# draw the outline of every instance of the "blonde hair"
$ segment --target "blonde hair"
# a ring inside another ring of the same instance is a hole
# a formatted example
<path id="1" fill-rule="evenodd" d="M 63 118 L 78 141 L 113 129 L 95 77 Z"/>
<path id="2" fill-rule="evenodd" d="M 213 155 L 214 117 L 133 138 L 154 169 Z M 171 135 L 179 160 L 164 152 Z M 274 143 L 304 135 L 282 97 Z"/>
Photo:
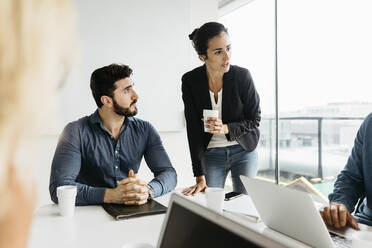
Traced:
<path id="1" fill-rule="evenodd" d="M 66 0 L 0 0 L 0 7 L 0 198 L 3 205 L 0 209 L 0 216 L 6 207 L 7 191 L 7 169 L 12 160 L 12 145 L 8 143 L 17 138 L 19 130 L 27 130 L 29 124 L 42 110 L 42 106 L 47 104 L 53 96 L 52 92 L 57 88 L 58 74 L 64 66 L 69 66 L 74 46 L 74 14 L 72 10 L 70 1 Z"/>

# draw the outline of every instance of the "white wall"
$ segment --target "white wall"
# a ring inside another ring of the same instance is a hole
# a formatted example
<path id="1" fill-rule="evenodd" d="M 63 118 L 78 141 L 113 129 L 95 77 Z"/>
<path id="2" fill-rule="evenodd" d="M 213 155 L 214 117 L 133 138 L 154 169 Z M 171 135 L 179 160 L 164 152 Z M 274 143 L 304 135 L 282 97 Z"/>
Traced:
<path id="1" fill-rule="evenodd" d="M 53 134 L 32 142 L 38 146 L 33 146 L 34 152 L 36 173 L 39 195 L 39 205 L 50 202 L 49 198 L 48 187 L 51 163 L 57 141 L 57 135 L 67 123 L 83 116 L 91 114 L 96 108 L 89 86 L 89 78 L 94 69 L 114 62 L 129 64 L 134 70 L 133 78 L 140 98 L 138 102 L 139 117 L 150 121 L 159 129 L 165 147 L 178 174 L 178 188 L 194 183 L 183 115 L 183 105 L 181 95 L 181 77 L 183 73 L 201 64 L 188 39 L 188 35 L 195 28 L 208 21 L 216 21 L 218 16 L 217 10 L 218 6 L 217 0 L 136 0 L 111 0 L 107 1 L 77 0 L 76 4 L 77 8 L 78 32 L 80 43 L 81 58 L 77 70 L 71 75 L 68 82 L 59 95 L 59 105 L 57 112 L 59 123 Z M 153 177 L 143 160 L 138 176 L 148 181 Z"/>
<path id="2" fill-rule="evenodd" d="M 176 132 L 160 132 L 164 145 L 177 172 L 178 176 L 178 182 L 177 187 L 183 187 L 194 184 L 195 180 L 192 171 L 191 162 L 188 145 L 186 128 L 184 128 L 180 131 Z M 197 54 L 191 44 L 191 40 L 188 40 L 188 36 L 195 28 L 199 27 L 206 22 L 213 21 L 217 21 L 218 15 L 218 0 L 189 0 L 189 29 L 187 34 L 184 38 L 188 41 L 189 63 L 187 70 L 183 72 L 183 73 L 203 64 L 200 61 Z M 145 177 L 149 179 L 151 178 L 151 174 L 144 162 L 142 162 L 140 171 Z M 178 84 L 178 91 L 174 94 L 181 94 L 181 81 L 179 77 L 177 84 Z M 182 104 L 182 116 L 183 114 L 183 102 Z"/>
<path id="3" fill-rule="evenodd" d="M 79 69 L 61 94 L 62 103 L 59 110 L 62 127 L 68 121 L 90 113 L 96 108 L 92 99 L 89 87 L 89 79 L 92 72 L 98 68 L 113 63 L 121 63 L 129 65 L 134 71 L 132 78 L 139 96 L 138 106 L 139 110 L 139 117 L 150 121 L 161 131 L 180 131 L 184 126 L 182 111 L 182 102 L 178 82 L 184 71 L 188 69 L 188 63 L 184 63 L 189 57 L 187 36 L 189 28 L 189 1 L 181 1 L 161 0 L 157 1 L 147 0 L 128 1 L 118 0 L 102 1 L 80 0 L 76 1 L 79 38 L 80 38 L 81 64 Z"/>

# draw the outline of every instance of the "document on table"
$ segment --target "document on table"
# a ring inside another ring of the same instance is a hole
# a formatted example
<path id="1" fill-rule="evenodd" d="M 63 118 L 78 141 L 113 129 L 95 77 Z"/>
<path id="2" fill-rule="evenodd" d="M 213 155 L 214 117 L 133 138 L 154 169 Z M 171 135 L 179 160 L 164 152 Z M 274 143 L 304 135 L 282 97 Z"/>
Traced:
<path id="1" fill-rule="evenodd" d="M 253 221 L 257 222 L 260 218 L 259 214 L 256 209 L 251 199 L 248 195 L 245 195 L 229 201 L 224 201 L 224 210 L 229 212 L 236 213 L 248 216 L 248 217 L 252 218 Z"/>

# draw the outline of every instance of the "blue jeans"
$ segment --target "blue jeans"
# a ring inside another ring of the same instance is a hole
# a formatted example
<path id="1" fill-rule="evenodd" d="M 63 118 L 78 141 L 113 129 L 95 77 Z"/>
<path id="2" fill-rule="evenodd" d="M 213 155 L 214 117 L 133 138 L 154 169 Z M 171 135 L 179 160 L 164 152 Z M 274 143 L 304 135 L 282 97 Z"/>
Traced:
<path id="1" fill-rule="evenodd" d="M 247 194 L 246 191 L 239 177 L 240 175 L 244 175 L 250 177 L 255 177 L 257 173 L 258 165 L 258 158 L 256 150 L 249 152 L 245 151 L 240 145 L 232 145 L 234 146 L 220 147 L 207 149 L 205 153 L 206 167 L 206 176 L 205 174 L 206 182 L 208 187 L 217 187 L 224 188 L 226 178 L 229 171 L 231 171 L 232 180 L 233 184 L 233 191 Z"/>

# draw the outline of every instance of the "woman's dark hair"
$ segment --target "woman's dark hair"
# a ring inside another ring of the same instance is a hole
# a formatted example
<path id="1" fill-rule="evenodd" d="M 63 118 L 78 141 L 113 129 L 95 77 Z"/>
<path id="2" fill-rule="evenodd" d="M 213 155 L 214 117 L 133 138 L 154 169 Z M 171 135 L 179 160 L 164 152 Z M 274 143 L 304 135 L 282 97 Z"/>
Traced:
<path id="1" fill-rule="evenodd" d="M 124 79 L 131 76 L 133 70 L 129 66 L 120 64 L 113 64 L 97 69 L 92 73 L 90 83 L 90 87 L 95 101 L 99 109 L 103 104 L 101 101 L 101 97 L 105 95 L 113 98 L 113 93 L 116 88 L 115 83 L 119 80 Z"/>
<path id="2" fill-rule="evenodd" d="M 212 38 L 218 35 L 222 32 L 226 32 L 228 35 L 228 31 L 227 29 L 223 24 L 216 22 L 209 22 L 204 24 L 199 28 L 196 29 L 189 35 L 189 39 L 193 41 L 192 42 L 193 46 L 198 54 L 199 55 L 207 55 L 208 41 Z"/>

